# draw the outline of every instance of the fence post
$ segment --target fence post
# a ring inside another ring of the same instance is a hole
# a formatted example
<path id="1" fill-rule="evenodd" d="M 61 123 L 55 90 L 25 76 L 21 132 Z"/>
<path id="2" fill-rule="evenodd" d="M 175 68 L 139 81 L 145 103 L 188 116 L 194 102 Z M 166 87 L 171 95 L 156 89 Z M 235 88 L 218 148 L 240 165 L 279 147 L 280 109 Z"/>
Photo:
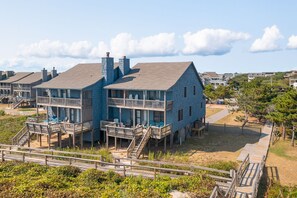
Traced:
<path id="1" fill-rule="evenodd" d="M 45 165 L 47 166 L 48 159 L 47 158 L 48 156 L 46 154 L 45 159 Z"/>
<path id="2" fill-rule="evenodd" d="M 95 162 L 95 169 L 97 169 L 98 165 L 97 166 L 97 162 Z"/>
<path id="3" fill-rule="evenodd" d="M 156 179 L 156 169 L 154 167 L 154 179 Z"/>
<path id="4" fill-rule="evenodd" d="M 6 161 L 4 159 L 4 152 L 5 151 L 1 150 L 1 162 L 2 162 Z"/>
<path id="5" fill-rule="evenodd" d="M 72 159 L 70 157 L 69 159 L 69 165 L 73 164 L 72 163 Z"/>
<path id="6" fill-rule="evenodd" d="M 126 168 L 124 164 L 123 169 L 124 177 L 126 177 Z"/>
<path id="7" fill-rule="evenodd" d="M 25 153 L 23 153 L 22 160 L 23 158 L 23 162 L 25 162 Z"/>

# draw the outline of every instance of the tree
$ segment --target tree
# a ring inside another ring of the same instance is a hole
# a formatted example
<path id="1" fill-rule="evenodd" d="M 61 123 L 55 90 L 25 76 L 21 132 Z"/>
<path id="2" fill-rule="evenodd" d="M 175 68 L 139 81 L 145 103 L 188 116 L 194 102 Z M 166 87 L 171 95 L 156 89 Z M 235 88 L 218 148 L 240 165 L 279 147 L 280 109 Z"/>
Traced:
<path id="1" fill-rule="evenodd" d="M 210 84 L 209 84 L 205 86 L 204 93 L 208 98 L 212 100 L 216 99 L 215 96 L 214 91 L 214 87 Z"/>
<path id="2" fill-rule="evenodd" d="M 239 109 L 244 111 L 246 119 L 247 119 L 248 115 L 251 115 L 258 118 L 259 121 L 261 121 L 269 111 L 269 107 L 273 98 L 277 97 L 277 91 L 270 86 L 271 85 L 263 84 L 263 83 L 262 79 L 255 79 L 250 82 L 244 83 L 239 90 L 235 97 L 238 105 Z"/>
<path id="3" fill-rule="evenodd" d="M 285 139 L 286 135 L 286 127 L 292 127 L 293 123 L 297 122 L 297 91 L 295 90 L 289 90 L 283 94 L 276 97 L 273 101 L 274 106 L 274 110 L 266 116 L 267 118 L 268 119 L 278 124 L 278 125 L 282 124 L 283 134 L 283 139 Z"/>

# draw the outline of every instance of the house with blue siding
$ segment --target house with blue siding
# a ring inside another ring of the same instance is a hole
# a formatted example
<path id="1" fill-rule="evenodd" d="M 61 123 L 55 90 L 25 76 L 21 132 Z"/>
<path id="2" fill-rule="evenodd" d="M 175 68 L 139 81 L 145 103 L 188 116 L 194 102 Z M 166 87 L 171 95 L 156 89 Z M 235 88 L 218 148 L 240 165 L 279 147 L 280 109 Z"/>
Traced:
<path id="1" fill-rule="evenodd" d="M 117 146 L 117 139 L 126 139 L 130 140 L 128 151 L 128 155 L 138 158 L 144 147 L 150 140 L 154 139 L 158 142 L 163 141 L 165 149 L 167 140 L 170 139 L 171 146 L 174 140 L 183 141 L 194 126 L 194 123 L 198 121 L 202 124 L 205 118 L 205 99 L 203 95 L 203 85 L 194 65 L 193 62 L 164 62 L 160 63 L 139 63 L 131 69 L 127 67 L 125 71 L 120 78 L 113 83 L 104 87 L 108 91 L 107 102 L 107 116 L 105 121 L 101 121 L 101 130 L 104 131 L 106 141 L 108 146 L 110 137 L 115 140 L 115 146 Z"/>
<path id="2" fill-rule="evenodd" d="M 37 109 L 42 105 L 46 110 L 47 117 L 45 121 L 37 122 L 27 122 L 29 133 L 41 133 L 38 126 L 48 123 L 45 132 L 46 135 L 50 136 L 51 131 L 55 131 L 60 134 L 57 135 L 68 134 L 72 145 L 75 146 L 77 138 L 80 138 L 80 142 L 82 146 L 83 141 L 89 141 L 93 142 L 99 140 L 100 130 L 99 124 L 105 114 L 104 111 L 106 104 L 106 95 L 103 87 L 113 82 L 118 75 L 119 71 L 119 63 L 114 64 L 114 60 L 107 53 L 107 57 L 102 58 L 102 63 L 93 63 L 79 64 L 70 69 L 51 80 L 33 88 L 37 89 L 36 96 Z"/>
<path id="3" fill-rule="evenodd" d="M 51 80 L 35 87 L 37 108 L 43 106 L 46 110 L 47 120 L 30 120 L 26 122 L 26 128 L 16 136 L 27 138 L 29 147 L 31 134 L 47 135 L 49 142 L 53 133 L 57 133 L 58 141 L 61 145 L 61 134 L 68 134 L 70 142 L 74 147 L 79 139 L 82 147 L 84 140 L 93 142 L 99 140 L 109 145 L 112 139 L 116 149 L 118 142 L 128 142 L 127 153 L 129 157 L 139 157 L 147 143 L 154 141 L 158 144 L 163 141 L 165 150 L 167 142 L 183 141 L 197 122 L 202 124 L 205 119 L 205 99 L 203 95 L 203 86 L 193 62 L 138 63 L 130 69 L 130 60 L 124 56 L 120 59 L 118 63 L 114 63 L 114 59 L 107 54 L 100 63 L 93 63 L 79 64 L 70 69 Z M 19 138 L 16 145 L 25 142 Z"/>

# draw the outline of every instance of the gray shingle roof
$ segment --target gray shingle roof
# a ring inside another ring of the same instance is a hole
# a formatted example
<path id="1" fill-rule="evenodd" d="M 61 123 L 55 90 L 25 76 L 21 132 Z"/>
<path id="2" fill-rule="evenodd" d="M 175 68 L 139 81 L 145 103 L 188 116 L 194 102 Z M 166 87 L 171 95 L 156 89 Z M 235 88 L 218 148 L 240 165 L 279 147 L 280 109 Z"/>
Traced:
<path id="1" fill-rule="evenodd" d="M 141 90 L 167 90 L 171 88 L 178 80 L 192 63 L 193 62 L 160 62 L 158 63 L 139 63 L 132 68 L 129 73 L 116 81 L 112 84 L 105 87 L 107 89 L 118 89 Z M 197 76 L 199 79 L 198 73 Z"/>
<path id="2" fill-rule="evenodd" d="M 30 75 L 20 80 L 13 83 L 14 84 L 30 84 L 40 81 L 42 79 L 41 76 L 41 72 L 37 72 L 35 73 Z M 48 75 L 50 74 L 49 72 Z"/>
<path id="3" fill-rule="evenodd" d="M 22 79 L 34 73 L 32 72 L 18 72 L 13 76 L 9 77 L 8 79 L 2 80 L 1 79 L 0 83 L 12 83 L 20 80 L 21 79 Z"/>
<path id="4" fill-rule="evenodd" d="M 94 84 L 100 80 L 102 79 L 102 67 L 101 63 L 86 63 L 82 64 L 79 64 L 73 67 L 65 72 L 61 73 L 61 74 L 53 79 L 47 82 L 45 82 L 37 86 L 34 87 L 37 88 L 43 88 L 64 89 L 82 89 Z M 118 63 L 114 63 L 115 67 L 118 67 Z"/>

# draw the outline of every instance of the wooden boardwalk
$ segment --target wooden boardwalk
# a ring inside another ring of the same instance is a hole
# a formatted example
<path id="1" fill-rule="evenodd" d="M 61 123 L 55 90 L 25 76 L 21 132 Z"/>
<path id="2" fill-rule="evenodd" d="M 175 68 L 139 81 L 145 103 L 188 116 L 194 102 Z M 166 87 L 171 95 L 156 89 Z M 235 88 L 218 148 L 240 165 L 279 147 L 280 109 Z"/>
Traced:
<path id="1" fill-rule="evenodd" d="M 144 177 L 152 178 L 156 178 L 157 175 L 168 176 L 172 178 L 178 177 L 186 175 L 194 175 L 197 170 L 201 170 L 223 174 L 228 176 L 231 173 L 228 171 L 220 170 L 211 168 L 193 165 L 185 164 L 181 164 L 157 161 L 146 160 L 142 160 L 127 158 L 113 158 L 111 162 L 106 161 L 102 156 L 98 155 L 88 154 L 73 152 L 61 151 L 45 149 L 37 149 L 18 146 L 8 145 L 0 145 L 0 161 L 15 161 L 30 162 L 50 166 L 64 166 L 69 165 L 80 168 L 82 170 L 93 168 L 103 171 L 107 171 L 111 170 L 119 174 L 124 176 L 128 176 L 132 175 L 136 176 L 140 175 Z M 214 179 L 221 179 L 218 176 L 207 174 Z M 163 165 L 169 165 L 175 168 L 162 168 Z"/>
<path id="2" fill-rule="evenodd" d="M 242 161 L 248 154 L 250 158 L 249 166 L 248 164 L 248 166 L 239 185 L 239 186 L 236 187 L 235 192 L 236 192 L 235 197 L 245 197 L 245 196 L 254 198 L 256 195 L 261 176 L 262 176 L 263 170 L 268 152 L 270 141 L 271 134 L 272 130 L 272 124 L 268 123 L 264 125 L 260 138 L 258 142 L 254 144 L 246 144 L 242 151 L 237 159 L 237 160 Z"/>

